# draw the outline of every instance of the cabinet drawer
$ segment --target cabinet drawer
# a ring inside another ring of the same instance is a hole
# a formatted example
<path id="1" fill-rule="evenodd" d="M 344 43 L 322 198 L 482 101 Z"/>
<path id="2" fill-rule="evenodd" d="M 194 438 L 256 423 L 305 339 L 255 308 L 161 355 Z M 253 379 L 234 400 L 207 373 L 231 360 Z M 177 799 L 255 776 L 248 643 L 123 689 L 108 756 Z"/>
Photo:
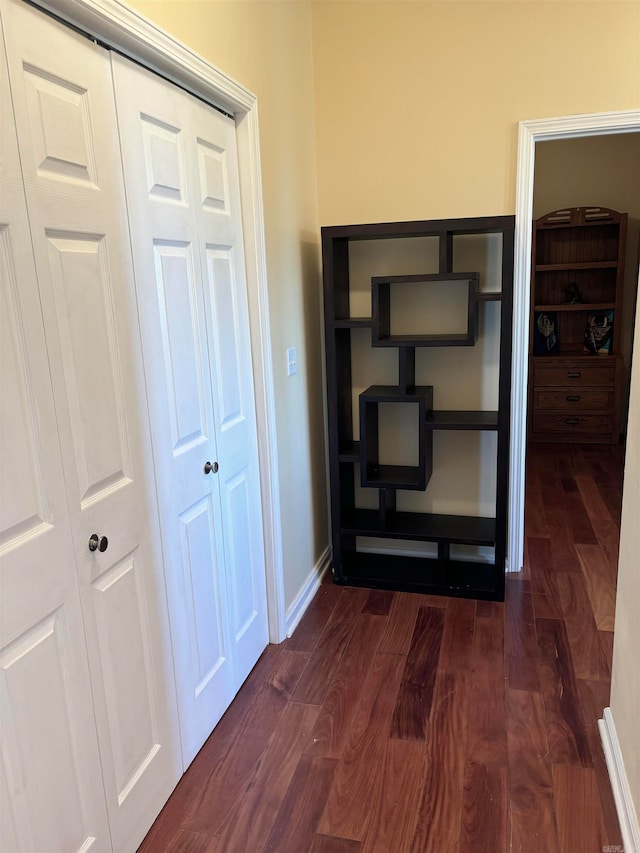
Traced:
<path id="1" fill-rule="evenodd" d="M 570 412 L 575 411 L 579 412 L 584 411 L 606 412 L 610 411 L 614 400 L 614 392 L 605 388 L 583 388 L 579 387 L 547 388 L 535 388 L 534 395 L 534 410 L 558 410 Z"/>
<path id="2" fill-rule="evenodd" d="M 535 365 L 534 380 L 534 386 L 607 386 L 613 388 L 615 383 L 615 363 L 607 364 L 594 364 L 570 366 L 550 365 Z"/>
<path id="3" fill-rule="evenodd" d="M 541 414 L 534 411 L 533 424 L 533 433 L 592 433 L 597 434 L 610 433 L 612 429 L 612 419 L 609 415 L 556 414 Z"/>

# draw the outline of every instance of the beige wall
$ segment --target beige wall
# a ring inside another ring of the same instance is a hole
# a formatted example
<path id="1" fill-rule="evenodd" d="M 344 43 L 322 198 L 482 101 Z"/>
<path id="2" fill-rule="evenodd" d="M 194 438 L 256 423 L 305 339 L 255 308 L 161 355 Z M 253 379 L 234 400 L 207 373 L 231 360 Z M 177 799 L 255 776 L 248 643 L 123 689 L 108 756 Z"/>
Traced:
<path id="1" fill-rule="evenodd" d="M 129 4 L 257 95 L 259 116 L 271 326 L 275 382 L 285 578 L 285 602 L 288 607 L 328 544 L 320 339 L 319 248 L 316 189 L 315 135 L 312 86 L 310 5 L 306 2 L 209 2 L 132 0 Z M 298 375 L 286 376 L 286 348 L 297 347 Z"/>
<path id="2" fill-rule="evenodd" d="M 610 706 L 623 756 L 625 768 L 637 814 L 640 816 L 640 667 L 638 663 L 638 653 L 640 649 L 640 573 L 639 566 L 640 542 L 640 527 L 638 523 L 640 498 L 640 333 L 635 338 L 635 357 L 632 370 L 629 422 L 625 466 L 614 645 L 612 684 Z M 636 314 L 636 329 L 640 330 L 640 302 Z"/>
<path id="3" fill-rule="evenodd" d="M 634 2 L 411 2 L 321 2 L 313 2 L 313 37 L 320 221 L 322 225 L 362 222 L 514 213 L 515 204 L 517 121 L 571 114 L 638 108 L 640 104 L 640 3 Z"/>

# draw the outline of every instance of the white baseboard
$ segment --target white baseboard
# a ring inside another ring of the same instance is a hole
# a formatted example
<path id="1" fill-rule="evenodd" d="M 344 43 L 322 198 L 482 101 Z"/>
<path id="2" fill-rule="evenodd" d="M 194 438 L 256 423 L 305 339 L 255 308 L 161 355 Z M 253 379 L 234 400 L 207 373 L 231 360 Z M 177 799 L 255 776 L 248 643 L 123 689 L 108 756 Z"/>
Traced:
<path id="1" fill-rule="evenodd" d="M 286 636 L 291 637 L 295 629 L 299 623 L 312 600 L 320 585 L 323 576 L 329 567 L 331 560 L 331 550 L 328 546 L 309 574 L 293 602 L 286 611 Z"/>
<path id="2" fill-rule="evenodd" d="M 622 835 L 625 853 L 640 853 L 640 828 L 625 769 L 621 750 L 612 714 L 610 708 L 604 708 L 603 719 L 598 721 L 601 738 Z"/>

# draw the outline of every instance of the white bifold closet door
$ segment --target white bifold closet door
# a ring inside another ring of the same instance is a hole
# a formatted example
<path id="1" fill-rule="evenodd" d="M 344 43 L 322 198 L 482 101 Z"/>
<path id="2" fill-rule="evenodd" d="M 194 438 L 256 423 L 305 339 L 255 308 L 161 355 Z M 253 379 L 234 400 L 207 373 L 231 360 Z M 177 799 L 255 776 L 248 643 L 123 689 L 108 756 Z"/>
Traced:
<path id="1" fill-rule="evenodd" d="M 134 267 L 138 294 L 165 565 L 167 577 L 184 764 L 186 768 L 230 702 L 268 642 L 265 569 L 250 336 L 243 250 L 235 123 L 231 119 L 133 63 L 114 55 L 112 63 L 130 217 Z"/>
<path id="2" fill-rule="evenodd" d="M 90 849 L 79 835 L 67 845 L 59 834 L 68 797 L 80 805 L 97 797 L 86 776 L 95 771 L 94 742 L 89 719 L 76 729 L 69 698 L 87 689 L 71 564 L 75 561 L 91 684 L 80 705 L 84 716 L 88 694 L 92 696 L 111 841 L 114 851 L 132 850 L 139 843 L 180 777 L 181 767 L 169 629 L 160 545 L 138 322 L 109 53 L 27 5 L 6 0 L 2 4 L 10 80 L 48 359 L 30 374 L 20 405 L 32 435 L 41 403 L 40 389 L 50 374 L 57 430 L 54 441 L 52 420 L 39 435 L 61 448 L 57 456 L 18 443 L 14 451 L 25 456 L 23 474 L 11 459 L 12 490 L 32 496 L 14 519 L 21 549 L 27 547 L 29 538 L 65 536 L 64 548 L 51 546 L 49 566 L 44 541 L 33 543 L 34 557 L 25 555 L 15 594 L 35 604 L 6 635 L 12 639 L 1 651 L 9 714 L 24 715 L 11 724 L 26 733 L 21 748 L 11 741 L 5 748 L 11 759 L 10 801 L 20 828 L 39 827 L 43 818 L 36 808 L 45 801 L 52 819 L 51 835 L 39 849 Z M 53 590 L 36 573 L 32 584 L 25 579 L 38 563 L 61 580 L 69 574 L 70 616 L 60 597 L 47 601 Z M 70 763 L 87 731 L 87 769 L 77 781 L 78 797 L 63 788 L 73 773 Z M 64 489 L 68 511 L 52 528 L 44 483 L 62 506 Z M 47 743 L 34 715 L 61 731 Z M 42 766 L 59 761 L 45 782 Z M 89 550 L 91 535 L 99 536 L 100 549 Z M 78 660 L 77 673 L 69 670 L 71 656 Z M 30 494 L 22 479 L 34 478 Z M 50 468 L 61 454 L 62 468 Z M 24 344 L 14 352 L 31 355 Z M 68 712 L 67 732 L 60 729 Z M 66 743 L 73 747 L 62 761 Z M 68 617 L 73 631 L 63 627 Z"/>
<path id="3" fill-rule="evenodd" d="M 0 306 L 0 710 L 0 851 L 88 850 L 106 851 L 111 849 L 107 819 L 72 538 L 42 316 L 14 124 L 2 35 L 0 30 Z"/>

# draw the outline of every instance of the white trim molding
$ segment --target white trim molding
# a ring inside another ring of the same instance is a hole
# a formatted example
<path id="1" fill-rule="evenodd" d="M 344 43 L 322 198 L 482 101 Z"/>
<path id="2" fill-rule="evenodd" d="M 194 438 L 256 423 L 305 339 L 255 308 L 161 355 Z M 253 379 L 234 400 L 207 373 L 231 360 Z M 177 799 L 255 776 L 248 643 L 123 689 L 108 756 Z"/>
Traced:
<path id="1" fill-rule="evenodd" d="M 509 498 L 509 537 L 507 563 L 510 571 L 519 571 L 523 564 L 524 536 L 524 502 L 527 402 L 531 235 L 533 212 L 535 144 L 542 141 L 631 132 L 640 132 L 640 110 L 621 111 L 570 116 L 519 122 L 519 128 L 516 197 L 516 221 L 515 238 L 512 367 L 511 440 Z"/>
<path id="2" fill-rule="evenodd" d="M 315 595 L 321 584 L 324 575 L 329 569 L 331 562 L 332 556 L 330 547 L 327 547 L 307 577 L 296 597 L 287 610 L 286 617 L 286 637 L 291 637 Z"/>
<path id="3" fill-rule="evenodd" d="M 274 389 L 272 363 L 258 124 L 257 100 L 255 95 L 119 0 L 30 0 L 36 5 L 109 47 L 140 63 L 208 103 L 223 109 L 234 117 L 236 123 L 248 292 L 258 436 L 259 465 L 261 482 L 269 631 L 269 642 L 280 643 L 286 636 L 284 584 Z"/>
<path id="4" fill-rule="evenodd" d="M 603 719 L 598 721 L 601 738 L 621 831 L 625 853 L 640 853 L 640 826 L 631 793 L 620 746 L 612 713 L 610 708 L 604 708 Z"/>

